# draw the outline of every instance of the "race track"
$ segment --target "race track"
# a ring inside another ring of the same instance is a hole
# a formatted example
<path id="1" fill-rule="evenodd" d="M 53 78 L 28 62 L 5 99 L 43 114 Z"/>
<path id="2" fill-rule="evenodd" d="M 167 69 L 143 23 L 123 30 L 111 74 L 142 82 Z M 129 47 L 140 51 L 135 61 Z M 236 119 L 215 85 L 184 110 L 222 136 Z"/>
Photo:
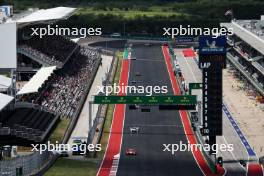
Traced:
<path id="1" fill-rule="evenodd" d="M 126 110 L 123 136 L 120 157 L 117 174 L 119 176 L 171 176 L 180 175 L 178 176 L 193 175 L 198 176 L 203 175 L 194 158 L 192 153 L 189 151 L 178 151 L 173 155 L 169 152 L 164 152 L 163 144 L 179 144 L 181 140 L 183 144 L 187 144 L 187 141 L 179 113 L 177 110 L 159 110 L 158 106 L 149 106 L 151 112 L 143 112 L 139 109 L 134 110 L 129 109 L 127 104 Z M 154 86 L 156 85 L 161 86 L 168 85 L 168 94 L 173 94 L 171 83 L 162 51 L 161 46 L 141 46 L 132 46 L 132 56 L 137 59 L 131 61 L 128 85 L 134 85 L 138 86 L 141 85 L 146 86 L 150 85 Z M 127 156 L 125 152 L 127 148 L 134 148 L 137 152 L 137 156 Z M 139 134 L 131 134 L 129 127 L 134 126 L 140 127 Z M 142 76 L 136 76 L 135 72 L 140 72 Z M 136 81 L 136 83 L 132 83 L 132 81 Z"/>

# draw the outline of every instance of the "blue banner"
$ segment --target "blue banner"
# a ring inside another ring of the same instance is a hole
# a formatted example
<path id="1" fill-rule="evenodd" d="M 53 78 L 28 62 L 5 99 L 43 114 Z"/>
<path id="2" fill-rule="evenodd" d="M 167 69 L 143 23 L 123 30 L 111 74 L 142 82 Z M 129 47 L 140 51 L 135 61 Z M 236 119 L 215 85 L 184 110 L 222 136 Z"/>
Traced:
<path id="1" fill-rule="evenodd" d="M 208 36 L 200 36 L 199 39 L 199 54 L 206 55 L 217 55 L 226 54 L 226 36 L 219 36 L 215 38 L 216 37 Z"/>
<path id="2" fill-rule="evenodd" d="M 194 42 L 194 38 L 192 37 L 184 37 L 181 36 L 177 37 L 174 39 L 176 42 L 177 43 L 183 43 Z"/>

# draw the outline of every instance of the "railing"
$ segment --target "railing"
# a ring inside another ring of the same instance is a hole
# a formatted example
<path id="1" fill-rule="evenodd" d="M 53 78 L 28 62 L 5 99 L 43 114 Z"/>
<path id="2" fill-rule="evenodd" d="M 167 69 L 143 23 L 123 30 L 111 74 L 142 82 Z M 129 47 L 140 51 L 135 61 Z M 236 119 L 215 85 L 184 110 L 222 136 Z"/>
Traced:
<path id="1" fill-rule="evenodd" d="M 262 86 L 252 79 L 251 75 L 245 71 L 237 60 L 229 53 L 227 53 L 227 58 L 232 64 L 233 65 L 240 71 L 240 73 L 244 75 L 245 77 L 257 90 L 259 92 L 264 96 L 264 90 Z"/>
<path id="2" fill-rule="evenodd" d="M 54 60 L 48 56 L 36 50 L 35 50 L 32 48 L 25 45 L 20 45 L 22 46 L 19 46 L 17 50 L 18 52 L 27 56 L 38 62 L 39 62 L 45 66 L 53 66 L 55 65 L 60 68 L 63 66 L 63 63 L 58 61 Z M 71 54 L 76 50 L 76 47 L 75 50 L 73 50 Z"/>
<path id="3" fill-rule="evenodd" d="M 45 66 L 49 66 L 56 65 L 56 63 L 53 63 L 51 58 L 37 51 L 36 51 L 29 47 L 22 45 L 24 46 L 19 46 L 17 50 L 18 52 L 27 56 L 39 62 Z"/>
<path id="4" fill-rule="evenodd" d="M 38 106 L 33 104 L 34 103 L 24 102 L 16 102 L 15 104 L 15 108 L 29 108 L 42 109 Z"/>

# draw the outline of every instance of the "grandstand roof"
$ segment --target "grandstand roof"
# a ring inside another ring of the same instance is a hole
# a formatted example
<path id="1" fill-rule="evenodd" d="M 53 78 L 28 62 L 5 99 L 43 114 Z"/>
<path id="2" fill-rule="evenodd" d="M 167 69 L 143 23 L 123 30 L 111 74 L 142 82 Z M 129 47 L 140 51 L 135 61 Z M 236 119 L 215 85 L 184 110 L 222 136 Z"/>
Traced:
<path id="1" fill-rule="evenodd" d="M 55 8 L 45 9 L 41 9 L 30 14 L 17 20 L 16 21 L 16 22 L 21 23 L 27 23 L 39 21 L 57 20 L 63 19 L 67 18 L 72 15 L 72 14 L 76 9 L 77 8 L 61 7 L 57 7 Z"/>
<path id="2" fill-rule="evenodd" d="M 233 32 L 243 40 L 262 54 L 264 55 L 264 40 L 250 31 L 245 28 L 244 28 L 237 23 L 233 21 L 231 22 L 233 23 L 221 23 L 220 25 L 225 27 L 228 28 L 233 28 Z"/>
<path id="3" fill-rule="evenodd" d="M 49 67 L 43 67 L 28 81 L 17 94 L 18 95 L 33 93 L 39 92 L 38 91 L 38 90 L 42 85 L 48 78 L 53 72 L 56 68 L 56 66 L 53 66 Z"/>
<path id="4" fill-rule="evenodd" d="M 5 90 L 11 86 L 12 80 L 11 78 L 1 75 L 0 76 L 0 90 Z"/>
<path id="5" fill-rule="evenodd" d="M 0 111 L 8 105 L 14 98 L 14 97 L 4 94 L 0 93 Z"/>

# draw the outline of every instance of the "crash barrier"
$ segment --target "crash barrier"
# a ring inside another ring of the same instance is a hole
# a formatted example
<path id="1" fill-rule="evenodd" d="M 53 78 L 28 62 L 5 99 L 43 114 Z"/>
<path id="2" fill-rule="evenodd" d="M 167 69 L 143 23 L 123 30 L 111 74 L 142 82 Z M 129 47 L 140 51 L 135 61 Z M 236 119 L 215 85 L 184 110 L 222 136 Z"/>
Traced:
<path id="1" fill-rule="evenodd" d="M 113 55 L 114 57 L 115 52 L 113 51 L 102 48 L 96 48 L 98 47 L 87 45 L 89 46 L 85 46 L 86 49 L 87 47 L 87 49 L 101 53 L 103 55 Z"/>
<path id="2" fill-rule="evenodd" d="M 101 139 L 103 128 L 107 111 L 108 107 L 108 105 L 103 104 L 99 104 L 97 113 L 95 119 L 94 119 L 92 128 L 89 131 L 87 142 L 87 143 L 91 144 L 92 143 L 95 145 L 99 143 Z M 118 61 L 114 54 L 114 56 L 109 70 L 109 74 L 107 76 L 104 84 L 107 85 L 111 85 L 114 79 L 114 76 L 116 72 Z M 96 157 L 96 151 L 93 152 L 88 155 L 90 157 Z M 96 134 L 97 133 L 99 134 Z"/>

